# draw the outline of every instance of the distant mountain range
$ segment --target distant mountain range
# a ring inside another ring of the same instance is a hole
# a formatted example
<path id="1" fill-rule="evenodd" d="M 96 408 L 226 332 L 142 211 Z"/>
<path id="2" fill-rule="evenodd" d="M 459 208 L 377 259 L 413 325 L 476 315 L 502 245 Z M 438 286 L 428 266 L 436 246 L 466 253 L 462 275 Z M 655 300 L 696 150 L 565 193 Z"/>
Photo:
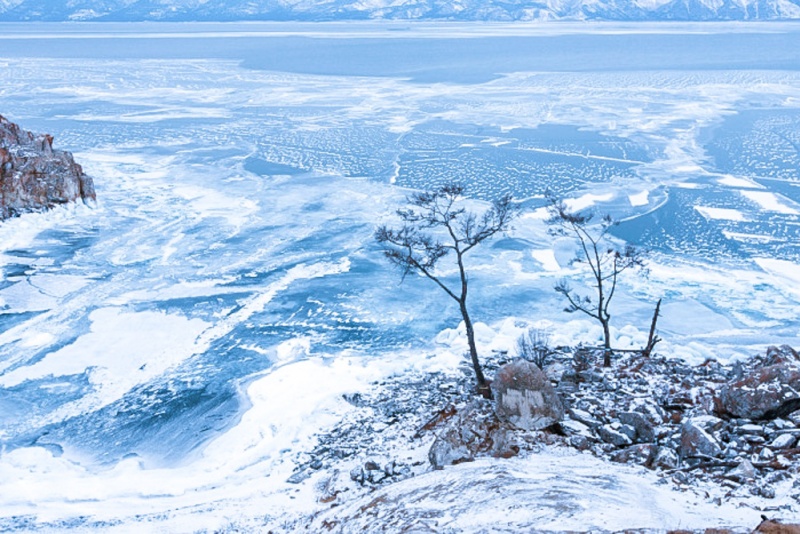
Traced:
<path id="1" fill-rule="evenodd" d="M 399 20 L 516 21 L 548 20 L 679 21 L 739 20 L 777 20 L 800 19 L 800 0 L 495 0 L 46 0 L 0 0 L 0 21 L 221 21 L 274 20 L 315 21 L 380 19 Z"/>

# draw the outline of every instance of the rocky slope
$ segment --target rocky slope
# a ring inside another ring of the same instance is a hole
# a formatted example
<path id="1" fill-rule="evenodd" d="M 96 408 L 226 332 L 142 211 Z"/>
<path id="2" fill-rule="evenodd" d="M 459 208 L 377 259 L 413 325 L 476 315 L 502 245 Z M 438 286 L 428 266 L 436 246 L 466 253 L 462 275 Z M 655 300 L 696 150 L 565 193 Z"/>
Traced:
<path id="1" fill-rule="evenodd" d="M 751 532 L 763 515 L 789 523 L 800 520 L 797 440 L 800 435 L 800 354 L 785 345 L 729 366 L 712 360 L 692 367 L 679 360 L 633 355 L 618 358 L 610 369 L 599 366 L 600 356 L 572 349 L 553 356 L 543 372 L 518 372 L 520 361 L 505 366 L 506 354 L 494 354 L 487 362 L 487 373 L 495 375 L 494 402 L 472 396 L 469 371 L 458 377 L 441 373 L 399 376 L 376 385 L 372 391 L 344 396 L 356 409 L 330 432 L 320 434 L 316 448 L 296 458 L 297 467 L 289 482 L 312 490 L 321 508 L 310 517 L 288 517 L 269 525 L 276 533 L 304 529 L 345 533 L 378 530 L 434 532 L 496 532 L 584 530 L 603 532 L 635 527 L 637 532 L 665 532 L 641 527 L 684 528 L 683 532 L 704 532 L 700 525 L 730 533 Z M 703 515 L 703 506 L 728 507 L 728 520 L 715 525 Z M 639 487 L 646 478 L 634 478 L 635 468 L 651 474 L 649 486 Z M 683 508 L 691 501 L 701 503 L 697 509 Z M 646 511 L 626 512 L 632 506 L 646 507 Z M 594 499 L 604 507 L 602 513 L 594 508 Z M 512 406 L 523 419 L 505 410 Z M 592 486 L 592 498 L 583 494 Z M 636 504 L 627 500 L 638 495 Z"/>
<path id="2" fill-rule="evenodd" d="M 368 19 L 494 21 L 535 20 L 603 20 L 626 21 L 653 20 L 770 20 L 800 18 L 800 0 L 552 0 L 548 1 L 524 0 L 485 1 L 481 0 L 327 0 L 311 2 L 306 0 L 264 0 L 256 2 L 245 0 L 55 0 L 45 3 L 34 0 L 2 0 L 0 4 L 0 20 L 9 21 L 41 20 L 50 21 L 81 20 L 120 21 L 225 21 L 248 20 L 298 20 L 311 21 Z"/>
<path id="3" fill-rule="evenodd" d="M 23 213 L 43 210 L 80 199 L 87 203 L 97 200 L 92 179 L 84 173 L 80 165 L 75 162 L 71 153 L 52 149 L 53 137 L 47 134 L 37 135 L 22 129 L 17 125 L 0 116 L 0 220 L 19 215 Z"/>

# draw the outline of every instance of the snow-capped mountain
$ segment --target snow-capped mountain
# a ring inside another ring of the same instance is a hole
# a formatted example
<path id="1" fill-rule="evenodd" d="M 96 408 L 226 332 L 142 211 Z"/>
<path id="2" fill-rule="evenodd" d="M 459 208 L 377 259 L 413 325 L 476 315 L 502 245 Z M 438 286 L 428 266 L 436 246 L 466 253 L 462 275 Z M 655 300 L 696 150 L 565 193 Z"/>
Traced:
<path id="1" fill-rule="evenodd" d="M 244 20 L 309 20 L 313 21 L 373 19 L 521 21 L 540 20 L 753 20 L 800 19 L 800 0 L 504 0 L 485 1 L 481 0 L 178 0 L 54 0 L 44 3 L 37 0 L 0 0 L 0 21 L 57 21 L 80 20 L 113 21 L 221 21 Z"/>

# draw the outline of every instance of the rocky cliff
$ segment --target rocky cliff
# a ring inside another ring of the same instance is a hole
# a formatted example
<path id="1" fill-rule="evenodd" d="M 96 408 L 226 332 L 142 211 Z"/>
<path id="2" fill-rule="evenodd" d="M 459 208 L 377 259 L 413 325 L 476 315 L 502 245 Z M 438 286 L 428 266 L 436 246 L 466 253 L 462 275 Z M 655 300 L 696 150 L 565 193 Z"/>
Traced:
<path id="1" fill-rule="evenodd" d="M 95 201 L 96 196 L 92 179 L 84 173 L 80 165 L 75 162 L 71 153 L 52 149 L 53 137 L 47 134 L 37 135 L 22 129 L 17 125 L 0 116 L 0 220 L 15 216 L 28 212 L 39 211 L 80 199 L 91 202 Z"/>

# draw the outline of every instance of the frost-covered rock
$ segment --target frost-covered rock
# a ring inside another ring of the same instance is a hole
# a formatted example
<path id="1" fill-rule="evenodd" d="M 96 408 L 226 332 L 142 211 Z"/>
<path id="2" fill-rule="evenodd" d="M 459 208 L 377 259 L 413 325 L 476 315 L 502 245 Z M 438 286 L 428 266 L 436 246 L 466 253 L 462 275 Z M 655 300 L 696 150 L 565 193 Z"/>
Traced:
<path id="1" fill-rule="evenodd" d="M 74 161 L 71 153 L 52 149 L 53 137 L 45 134 L 36 136 L 30 132 L 23 130 L 17 125 L 0 116 L 0 220 L 28 212 L 39 211 L 80 199 L 92 203 L 96 198 L 93 180 L 83 173 L 81 166 Z"/>
<path id="2" fill-rule="evenodd" d="M 736 417 L 754 420 L 779 417 L 787 414 L 800 408 L 800 368 L 794 363 L 784 362 L 753 370 L 740 379 L 729 382 L 720 392 L 721 407 L 724 412 Z"/>
<path id="3" fill-rule="evenodd" d="M 680 447 L 680 453 L 682 458 L 687 458 L 703 456 L 710 457 L 722 456 L 722 450 L 717 440 L 703 429 L 696 421 L 688 420 L 681 426 Z"/>
<path id="4" fill-rule="evenodd" d="M 491 410 L 490 403 L 483 399 L 475 399 L 454 414 L 436 434 L 436 438 L 429 451 L 428 457 L 431 464 L 436 470 L 446 466 L 474 460 L 480 454 L 498 457 L 511 457 L 520 452 L 508 425 L 499 421 Z"/>
<path id="5" fill-rule="evenodd" d="M 546 375 L 533 363 L 520 359 L 500 368 L 492 384 L 492 390 L 495 401 L 495 411 L 499 419 L 524 430 L 539 430 L 547 427 L 561 420 L 564 416 L 565 410 L 562 402 Z"/>
<path id="6" fill-rule="evenodd" d="M 797 441 L 796 435 L 788 434 L 780 434 L 770 443 L 770 447 L 778 449 L 790 448 L 794 446 Z"/>
<path id="7" fill-rule="evenodd" d="M 610 425 L 605 425 L 598 428 L 597 432 L 599 436 L 604 442 L 620 447 L 627 447 L 633 443 L 632 439 L 627 435 L 615 429 Z"/>
<path id="8" fill-rule="evenodd" d="M 655 435 L 653 426 L 642 414 L 635 412 L 623 412 L 618 414 L 618 417 L 621 423 L 631 426 L 635 429 L 635 437 L 633 438 L 635 442 L 647 443 L 655 441 Z"/>

